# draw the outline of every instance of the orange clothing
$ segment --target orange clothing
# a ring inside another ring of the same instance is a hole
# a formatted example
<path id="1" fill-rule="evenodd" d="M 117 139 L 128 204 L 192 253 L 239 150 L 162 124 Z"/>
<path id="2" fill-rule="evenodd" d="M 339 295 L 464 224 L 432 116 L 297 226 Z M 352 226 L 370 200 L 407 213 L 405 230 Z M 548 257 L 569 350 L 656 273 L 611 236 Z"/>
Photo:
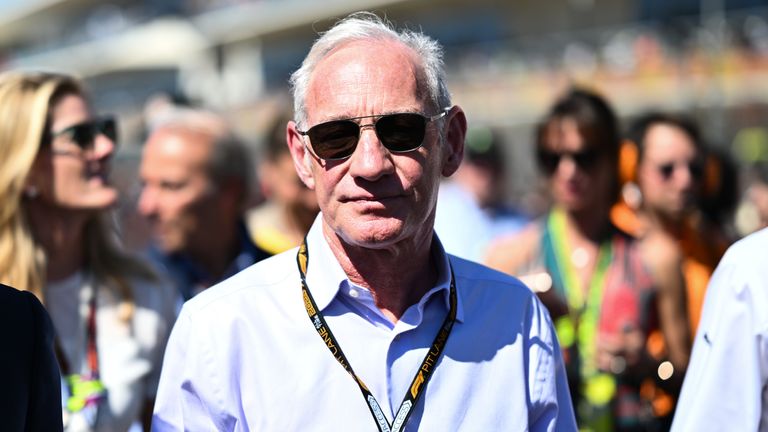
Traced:
<path id="1" fill-rule="evenodd" d="M 681 235 L 676 239 L 683 255 L 682 271 L 686 287 L 686 304 L 692 338 L 695 334 L 700 319 L 706 288 L 710 278 L 717 264 L 724 253 L 727 245 L 707 235 L 694 220 L 688 218 Z M 615 205 L 611 211 L 611 218 L 615 225 L 636 237 L 641 237 L 644 229 L 640 220 L 634 210 L 622 202 Z"/>

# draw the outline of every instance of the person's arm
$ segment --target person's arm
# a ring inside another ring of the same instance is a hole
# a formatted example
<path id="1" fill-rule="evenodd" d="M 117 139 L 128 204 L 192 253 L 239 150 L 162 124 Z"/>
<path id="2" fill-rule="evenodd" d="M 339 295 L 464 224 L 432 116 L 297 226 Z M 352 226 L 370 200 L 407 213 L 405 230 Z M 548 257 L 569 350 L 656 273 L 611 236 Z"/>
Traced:
<path id="1" fill-rule="evenodd" d="M 657 307 L 661 329 L 665 340 L 668 358 L 674 367 L 674 373 L 673 378 L 679 378 L 678 386 L 682 384 L 682 379 L 688 364 L 691 347 L 691 334 L 686 305 L 686 290 L 684 276 L 681 270 L 682 266 L 683 256 L 676 242 L 664 237 L 651 234 L 641 242 L 641 251 L 643 258 L 652 275 L 656 289 Z"/>
<path id="2" fill-rule="evenodd" d="M 538 248 L 541 235 L 540 224 L 535 222 L 530 224 L 520 232 L 502 237 L 492 242 L 488 248 L 485 256 L 483 260 L 484 264 L 494 269 L 516 276 L 520 276 L 518 273 L 525 264 L 531 261 L 534 256 L 538 253 Z"/>
<path id="3" fill-rule="evenodd" d="M 26 299 L 30 316 L 31 324 L 34 328 L 34 342 L 30 360 L 33 365 L 32 368 L 35 372 L 30 383 L 29 401 L 25 431 L 62 431 L 61 381 L 58 363 L 54 353 L 54 332 L 50 318 L 42 305 L 34 295 L 28 292 L 20 292 Z M 14 371 L 5 371 L 10 374 Z"/>
<path id="4" fill-rule="evenodd" d="M 708 286 L 702 318 L 696 337 L 693 351 L 683 386 L 672 428 L 673 431 L 714 431 L 719 430 L 758 431 L 761 413 L 761 394 L 764 383 L 760 376 L 760 358 L 759 335 L 755 334 L 754 324 L 761 318 L 754 313 L 752 283 L 765 284 L 766 280 L 744 277 L 750 270 L 740 264 L 742 257 L 726 255 L 714 274 Z"/>
<path id="5" fill-rule="evenodd" d="M 528 333 L 526 339 L 529 369 L 528 374 L 529 396 L 530 401 L 529 414 L 529 430 L 533 432 L 540 431 L 577 431 L 576 423 L 565 370 L 561 352 L 553 324 L 547 311 L 541 302 L 533 295 L 527 316 Z"/>

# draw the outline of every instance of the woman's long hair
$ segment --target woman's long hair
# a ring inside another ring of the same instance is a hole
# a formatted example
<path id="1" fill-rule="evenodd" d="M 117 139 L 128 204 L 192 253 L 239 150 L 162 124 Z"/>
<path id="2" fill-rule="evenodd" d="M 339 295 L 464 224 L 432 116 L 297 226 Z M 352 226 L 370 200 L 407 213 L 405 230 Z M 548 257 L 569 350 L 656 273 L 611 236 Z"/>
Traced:
<path id="1" fill-rule="evenodd" d="M 47 137 L 51 109 L 63 96 L 73 94 L 85 97 L 84 91 L 78 81 L 66 75 L 47 73 L 27 73 L 11 72 L 0 75 L 0 282 L 31 292 L 45 304 L 43 288 L 45 284 L 46 252 L 35 240 L 25 208 L 24 185 L 41 145 Z M 134 304 L 130 280 L 135 277 L 151 280 L 155 279 L 155 274 L 142 262 L 122 251 L 118 243 L 113 220 L 108 211 L 97 212 L 85 225 L 83 236 L 85 254 L 82 268 L 92 272 L 99 286 L 108 286 L 123 304 L 123 318 L 130 319 Z"/>

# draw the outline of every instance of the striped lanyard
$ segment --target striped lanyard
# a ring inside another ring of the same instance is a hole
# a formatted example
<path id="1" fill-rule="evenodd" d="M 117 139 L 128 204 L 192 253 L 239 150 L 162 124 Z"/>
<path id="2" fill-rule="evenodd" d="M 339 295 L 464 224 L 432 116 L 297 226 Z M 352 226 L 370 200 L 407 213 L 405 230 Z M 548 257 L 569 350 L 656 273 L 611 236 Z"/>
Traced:
<path id="1" fill-rule="evenodd" d="M 96 342 L 97 330 L 96 317 L 97 303 L 95 287 L 89 287 L 92 291 L 88 300 L 88 311 L 86 319 L 85 338 L 86 361 L 88 366 L 88 376 L 99 376 L 99 369 L 98 354 Z M 69 363 L 65 355 L 57 336 L 55 339 L 55 349 L 60 365 L 62 373 L 66 376 L 76 373 Z"/>
<path id="2" fill-rule="evenodd" d="M 390 424 L 377 401 L 360 377 L 356 375 L 314 300 L 309 289 L 306 279 L 306 274 L 308 263 L 308 246 L 305 238 L 297 254 L 297 263 L 301 279 L 304 305 L 311 322 L 321 338 L 339 364 L 354 378 L 360 389 L 380 432 L 397 432 L 402 431 L 408 420 L 412 411 L 434 371 L 437 363 L 444 349 L 456 318 L 457 308 L 457 297 L 453 272 L 451 266 L 450 299 L 450 309 L 443 323 L 412 381 L 408 391 L 404 397 L 392 423 Z"/>
<path id="3" fill-rule="evenodd" d="M 553 209 L 548 219 L 548 228 L 552 234 L 551 238 L 558 269 L 563 283 L 563 287 L 570 312 L 569 317 L 573 324 L 574 333 L 582 359 L 583 372 L 590 375 L 598 371 L 594 361 L 595 351 L 595 343 L 606 276 L 612 261 L 612 249 L 610 241 L 603 241 L 600 246 L 596 265 L 589 283 L 588 290 L 585 296 L 582 284 L 568 255 L 571 248 L 567 242 L 565 230 L 566 218 L 563 209 Z"/>
<path id="4" fill-rule="evenodd" d="M 59 342 L 58 335 L 55 340 L 55 349 L 60 365 L 62 373 L 62 379 L 65 385 L 62 390 L 65 394 L 64 408 L 65 412 L 65 419 L 69 420 L 69 413 L 83 413 L 88 420 L 89 424 L 95 423 L 97 406 L 104 399 L 106 390 L 100 378 L 97 344 L 97 298 L 95 285 L 92 279 L 88 286 L 91 290 L 88 301 L 88 313 L 86 318 L 85 339 L 86 360 L 88 369 L 87 373 L 81 374 L 76 372 L 69 363 Z"/>

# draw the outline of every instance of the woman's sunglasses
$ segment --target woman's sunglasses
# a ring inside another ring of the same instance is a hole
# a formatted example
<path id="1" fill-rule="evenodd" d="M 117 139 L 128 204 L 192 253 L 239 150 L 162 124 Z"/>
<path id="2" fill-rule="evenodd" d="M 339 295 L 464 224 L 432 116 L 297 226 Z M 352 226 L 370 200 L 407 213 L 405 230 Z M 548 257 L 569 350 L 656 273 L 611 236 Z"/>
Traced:
<path id="1" fill-rule="evenodd" d="M 694 160 L 693 161 L 683 162 L 669 162 L 657 165 L 657 169 L 661 176 L 663 181 L 669 181 L 673 176 L 677 167 L 681 166 L 688 169 L 689 173 L 694 180 L 698 180 L 702 177 L 704 169 L 701 162 Z"/>
<path id="2" fill-rule="evenodd" d="M 85 122 L 79 123 L 56 132 L 51 132 L 51 140 L 63 136 L 74 143 L 84 151 L 92 150 L 95 142 L 96 137 L 100 134 L 104 135 L 117 145 L 117 124 L 115 118 L 111 116 L 103 116 Z"/>
<path id="3" fill-rule="evenodd" d="M 560 165 L 561 159 L 566 158 L 570 158 L 577 166 L 581 171 L 589 171 L 594 168 L 600 156 L 598 152 L 592 149 L 575 152 L 554 152 L 541 149 L 537 151 L 537 160 L 540 166 L 547 175 L 551 175 L 555 173 Z"/>
<path id="4" fill-rule="evenodd" d="M 362 128 L 373 127 L 378 138 L 384 146 L 392 153 L 402 153 L 416 150 L 422 145 L 425 135 L 427 123 L 446 116 L 447 110 L 430 118 L 417 113 L 400 113 L 354 117 L 341 120 L 336 120 L 318 124 L 305 131 L 297 130 L 298 133 L 309 137 L 313 152 L 318 158 L 326 160 L 341 160 L 350 157 L 354 152 L 357 146 Z M 372 123 L 361 125 L 352 120 L 376 118 Z"/>

